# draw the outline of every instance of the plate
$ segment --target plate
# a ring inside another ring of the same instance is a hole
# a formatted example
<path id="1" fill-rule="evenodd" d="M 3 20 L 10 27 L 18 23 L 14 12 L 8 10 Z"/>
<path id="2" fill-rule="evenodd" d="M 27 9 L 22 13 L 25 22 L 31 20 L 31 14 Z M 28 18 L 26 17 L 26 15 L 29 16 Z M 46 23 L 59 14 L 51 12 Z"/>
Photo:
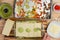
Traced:
<path id="1" fill-rule="evenodd" d="M 60 22 L 54 21 L 52 21 L 49 25 L 47 29 L 47 31 L 48 35 L 54 38 L 60 38 Z"/>

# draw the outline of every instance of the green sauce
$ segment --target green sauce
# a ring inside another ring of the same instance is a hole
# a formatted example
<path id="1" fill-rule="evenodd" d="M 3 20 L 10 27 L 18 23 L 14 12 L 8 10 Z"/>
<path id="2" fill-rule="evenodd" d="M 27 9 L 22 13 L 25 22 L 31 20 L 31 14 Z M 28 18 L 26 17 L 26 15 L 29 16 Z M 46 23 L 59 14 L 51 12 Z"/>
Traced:
<path id="1" fill-rule="evenodd" d="M 34 32 L 36 32 L 40 31 L 40 28 L 34 28 Z"/>
<path id="2" fill-rule="evenodd" d="M 27 27 L 26 32 L 30 33 L 28 32 L 30 32 L 32 31 L 28 28 Z"/>
<path id="3" fill-rule="evenodd" d="M 18 27 L 18 32 L 22 33 L 24 30 L 21 26 L 19 29 Z"/>

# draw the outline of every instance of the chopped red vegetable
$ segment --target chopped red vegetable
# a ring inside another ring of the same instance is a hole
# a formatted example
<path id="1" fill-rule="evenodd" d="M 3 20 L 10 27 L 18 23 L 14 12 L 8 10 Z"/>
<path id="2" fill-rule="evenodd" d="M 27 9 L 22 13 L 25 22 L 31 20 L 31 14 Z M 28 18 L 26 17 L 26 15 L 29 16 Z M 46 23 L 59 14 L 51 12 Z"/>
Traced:
<path id="1" fill-rule="evenodd" d="M 60 5 L 57 5 L 53 8 L 56 10 L 60 10 Z"/>

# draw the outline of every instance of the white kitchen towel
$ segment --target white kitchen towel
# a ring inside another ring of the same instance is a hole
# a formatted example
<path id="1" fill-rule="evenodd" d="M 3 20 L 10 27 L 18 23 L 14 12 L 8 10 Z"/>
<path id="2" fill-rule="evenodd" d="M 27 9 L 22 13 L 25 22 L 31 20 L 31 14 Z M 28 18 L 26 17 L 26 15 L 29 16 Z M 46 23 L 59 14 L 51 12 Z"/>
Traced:
<path id="1" fill-rule="evenodd" d="M 13 21 L 9 19 L 8 19 L 5 24 L 4 27 L 3 31 L 2 32 L 3 35 L 5 35 L 9 36 L 11 30 L 14 24 L 14 21 Z"/>

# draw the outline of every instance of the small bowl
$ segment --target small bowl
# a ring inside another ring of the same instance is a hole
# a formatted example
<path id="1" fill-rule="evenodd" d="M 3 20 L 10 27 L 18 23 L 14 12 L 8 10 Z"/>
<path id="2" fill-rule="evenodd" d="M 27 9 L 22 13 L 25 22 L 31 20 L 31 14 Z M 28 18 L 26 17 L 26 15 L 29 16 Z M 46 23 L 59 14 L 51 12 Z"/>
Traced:
<path id="1" fill-rule="evenodd" d="M 60 3 L 55 3 L 53 7 L 54 12 L 60 13 Z"/>

